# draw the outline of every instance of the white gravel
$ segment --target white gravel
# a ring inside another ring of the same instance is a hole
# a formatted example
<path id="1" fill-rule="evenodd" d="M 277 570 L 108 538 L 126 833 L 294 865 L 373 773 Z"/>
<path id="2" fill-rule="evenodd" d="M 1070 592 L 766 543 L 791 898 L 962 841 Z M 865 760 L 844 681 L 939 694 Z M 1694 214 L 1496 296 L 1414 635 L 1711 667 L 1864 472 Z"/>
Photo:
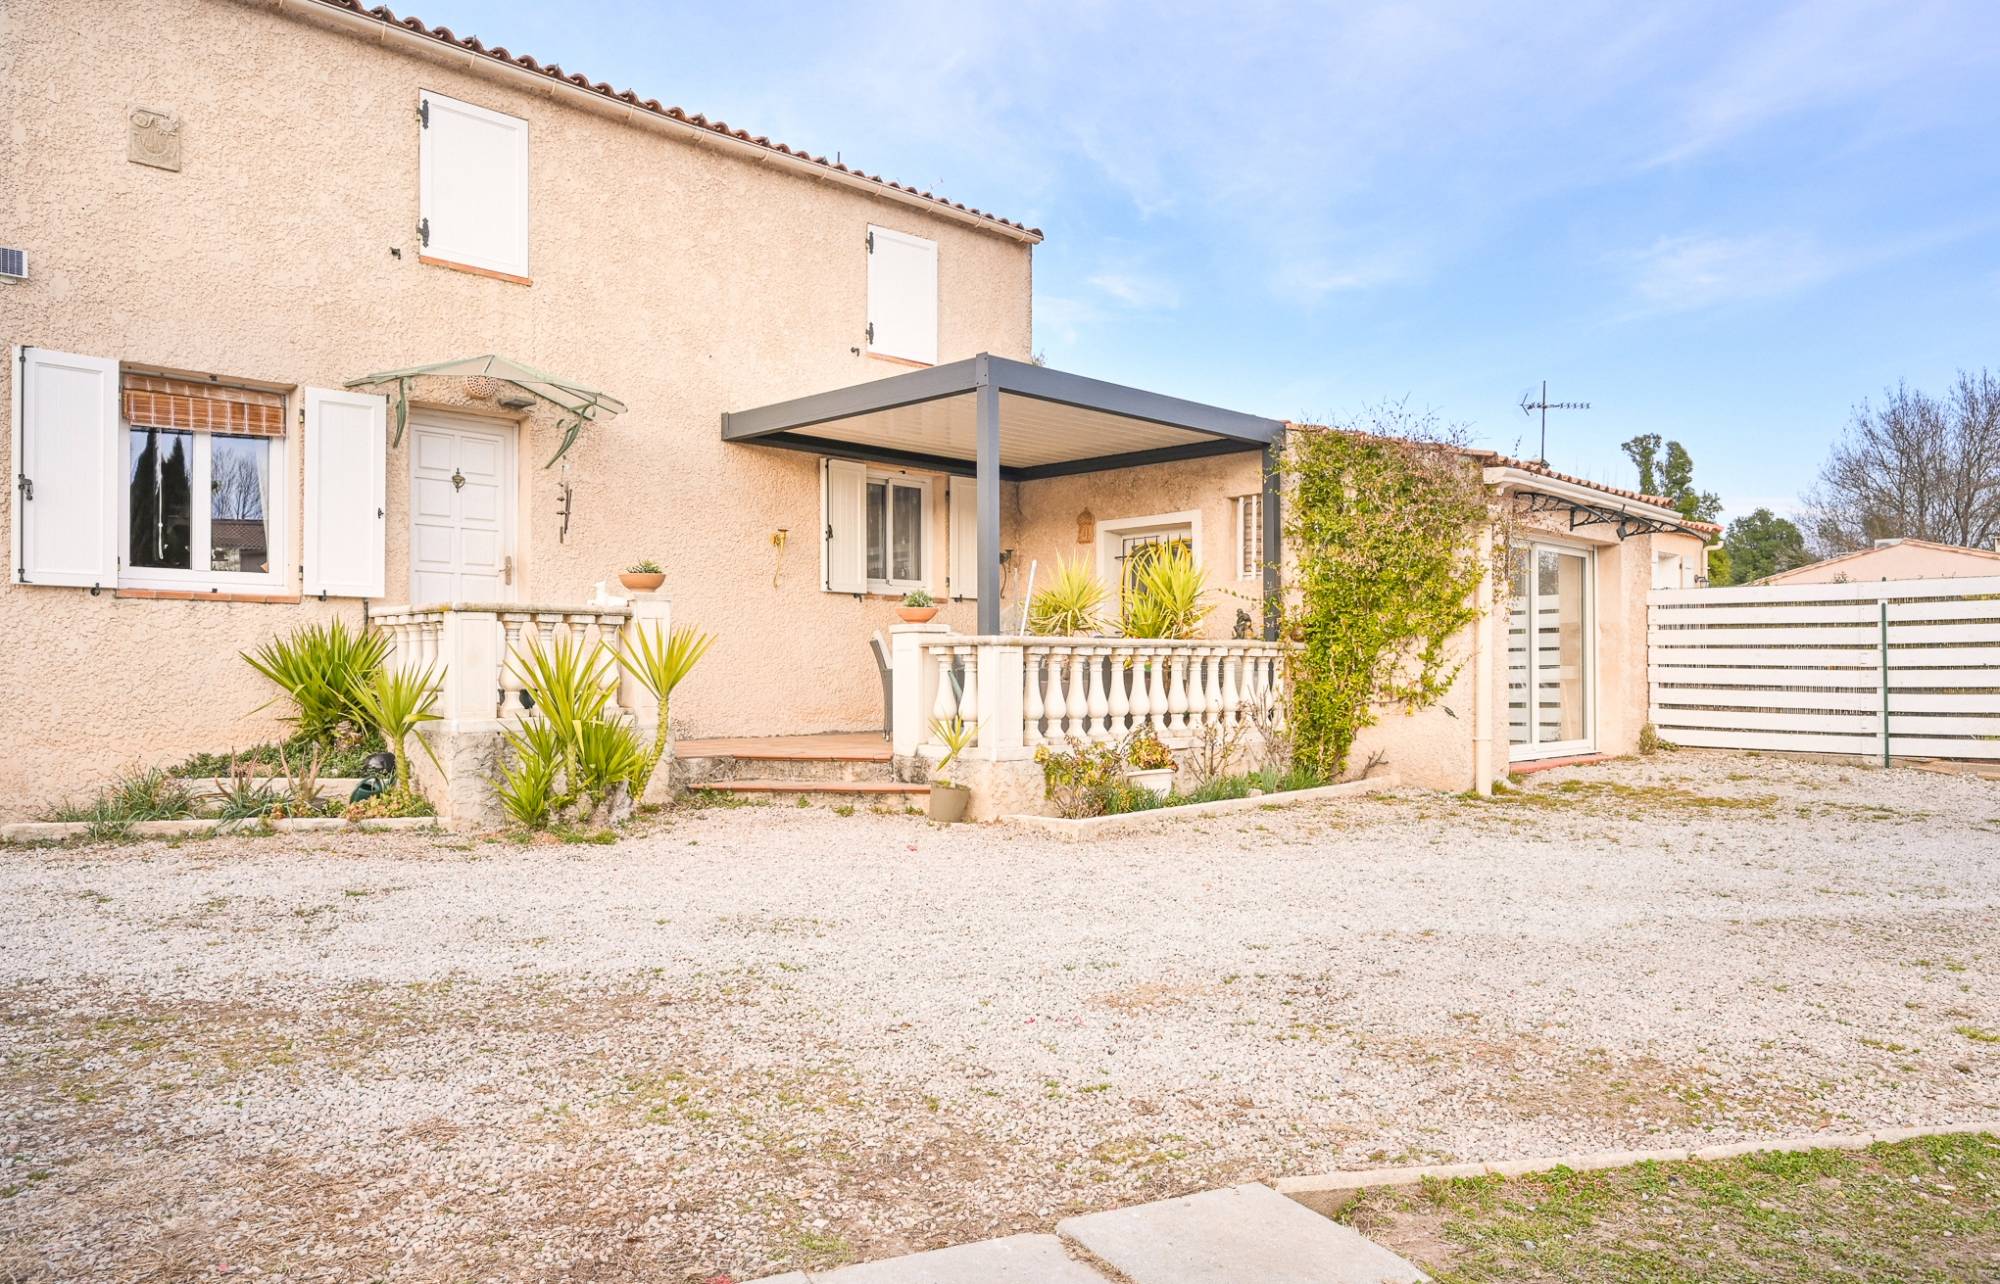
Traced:
<path id="1" fill-rule="evenodd" d="M 1975 779 L 1684 752 L 1533 777 L 1524 797 L 1487 803 L 1417 793 L 1163 825 L 1159 833 L 1078 844 L 897 816 L 763 808 L 678 813 L 615 846 L 525 846 L 447 837 L 318 835 L 0 853 L 0 1280 L 712 1280 L 1046 1227 L 1063 1215 L 1246 1179 L 1374 1164 L 1477 1159 L 1981 1119 L 2000 1115 L 2000 1047 L 1967 1034 L 2000 1031 L 2000 789 Z"/>

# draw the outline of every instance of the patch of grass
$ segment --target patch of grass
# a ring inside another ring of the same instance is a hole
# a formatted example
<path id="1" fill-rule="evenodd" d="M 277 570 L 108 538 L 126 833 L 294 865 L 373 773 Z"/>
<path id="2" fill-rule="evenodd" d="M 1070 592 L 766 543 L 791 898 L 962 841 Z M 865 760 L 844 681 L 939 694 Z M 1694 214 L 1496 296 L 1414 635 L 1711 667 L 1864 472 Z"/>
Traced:
<path id="1" fill-rule="evenodd" d="M 363 762 L 368 755 L 384 751 L 385 746 L 378 736 L 372 734 L 344 745 L 321 745 L 321 777 L 357 778 L 366 774 Z M 281 748 L 295 766 L 308 758 L 313 748 L 311 741 L 296 739 L 285 742 L 269 742 L 233 752 L 237 765 L 253 764 L 269 775 L 281 775 L 285 772 L 280 757 Z M 167 769 L 167 774 L 183 778 L 227 778 L 233 754 L 226 753 L 198 753 Z"/>
<path id="2" fill-rule="evenodd" d="M 188 783 L 157 768 L 141 769 L 134 768 L 86 802 L 64 802 L 42 815 L 41 820 L 90 824 L 95 832 L 100 830 L 116 832 L 135 822 L 194 818 L 197 814 L 198 796 Z"/>
<path id="3" fill-rule="evenodd" d="M 1769 814 L 1775 810 L 1778 799 L 1770 795 L 1737 797 L 1703 794 L 1665 784 L 1636 785 L 1623 782 L 1596 780 L 1567 780 L 1541 788 L 1504 787 L 1497 781 L 1490 799 L 1470 792 L 1459 796 L 1469 801 L 1541 808 L 1556 808 L 1604 803 L 1625 811 L 1641 808 L 1702 812 Z"/>
<path id="4" fill-rule="evenodd" d="M 1646 1281 L 1650 1284 L 1829 1284 L 1833 1281 L 1938 1282 L 1990 1277 L 2000 1249 L 2000 1143 L 1991 1135 L 1960 1135 L 1877 1145 L 1861 1152 L 1827 1150 L 1761 1154 L 1719 1162 L 1650 1163 L 1588 1174 L 1565 1169 L 1514 1179 L 1463 1179 L 1369 1192 L 1343 1210 L 1339 1218 L 1416 1262 L 1442 1284 L 1483 1284 L 1488 1281 Z"/>
<path id="5" fill-rule="evenodd" d="M 2000 1044 L 2000 1033 L 1970 1024 L 1962 1024 L 1954 1027 L 1954 1031 L 1964 1037 L 1975 1042 L 1986 1044 Z"/>

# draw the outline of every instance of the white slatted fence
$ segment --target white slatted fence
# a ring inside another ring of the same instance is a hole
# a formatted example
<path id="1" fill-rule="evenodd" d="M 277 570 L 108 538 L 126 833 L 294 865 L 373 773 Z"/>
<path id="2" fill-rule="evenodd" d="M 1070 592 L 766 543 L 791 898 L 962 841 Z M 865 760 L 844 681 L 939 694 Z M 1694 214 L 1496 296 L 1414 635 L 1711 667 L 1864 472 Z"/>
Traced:
<path id="1" fill-rule="evenodd" d="M 1650 718 L 1666 741 L 1690 746 L 1842 753 L 1884 759 L 1890 756 L 2000 760 L 2000 577 L 1652 591 L 1649 595 Z"/>

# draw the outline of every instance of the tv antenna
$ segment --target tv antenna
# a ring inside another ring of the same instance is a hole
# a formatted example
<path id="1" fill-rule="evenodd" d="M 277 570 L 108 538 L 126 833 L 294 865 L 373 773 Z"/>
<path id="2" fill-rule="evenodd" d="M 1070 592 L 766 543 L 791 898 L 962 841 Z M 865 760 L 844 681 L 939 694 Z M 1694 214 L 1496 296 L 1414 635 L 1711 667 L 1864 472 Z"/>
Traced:
<path id="1" fill-rule="evenodd" d="M 1547 411 L 1552 410 L 1589 410 L 1592 406 L 1587 402 L 1550 402 L 1548 398 L 1547 383 L 1544 379 L 1540 385 L 1540 395 L 1538 399 L 1530 401 L 1533 388 L 1523 393 L 1519 404 L 1525 415 L 1540 413 L 1540 447 L 1537 462 L 1547 465 L 1546 449 Z"/>

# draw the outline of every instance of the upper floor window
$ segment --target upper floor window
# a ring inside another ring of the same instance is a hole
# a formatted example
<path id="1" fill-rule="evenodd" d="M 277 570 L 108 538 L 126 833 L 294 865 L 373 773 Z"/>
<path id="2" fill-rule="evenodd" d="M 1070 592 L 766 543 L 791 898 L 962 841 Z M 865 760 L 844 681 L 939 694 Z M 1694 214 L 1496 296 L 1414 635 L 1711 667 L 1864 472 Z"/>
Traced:
<path id="1" fill-rule="evenodd" d="M 936 364 L 938 353 L 938 304 L 937 243 L 881 227 L 869 226 L 867 236 L 868 258 L 868 353 L 927 365 Z"/>
<path id="2" fill-rule="evenodd" d="M 1264 564 L 1263 531 L 1263 497 L 1260 493 L 1235 497 L 1237 579 L 1256 579 L 1262 577 Z"/>
<path id="3" fill-rule="evenodd" d="M 420 238 L 423 257 L 525 280 L 529 273 L 528 193 L 529 183 L 528 123 L 524 120 L 426 91 L 420 96 Z"/>

